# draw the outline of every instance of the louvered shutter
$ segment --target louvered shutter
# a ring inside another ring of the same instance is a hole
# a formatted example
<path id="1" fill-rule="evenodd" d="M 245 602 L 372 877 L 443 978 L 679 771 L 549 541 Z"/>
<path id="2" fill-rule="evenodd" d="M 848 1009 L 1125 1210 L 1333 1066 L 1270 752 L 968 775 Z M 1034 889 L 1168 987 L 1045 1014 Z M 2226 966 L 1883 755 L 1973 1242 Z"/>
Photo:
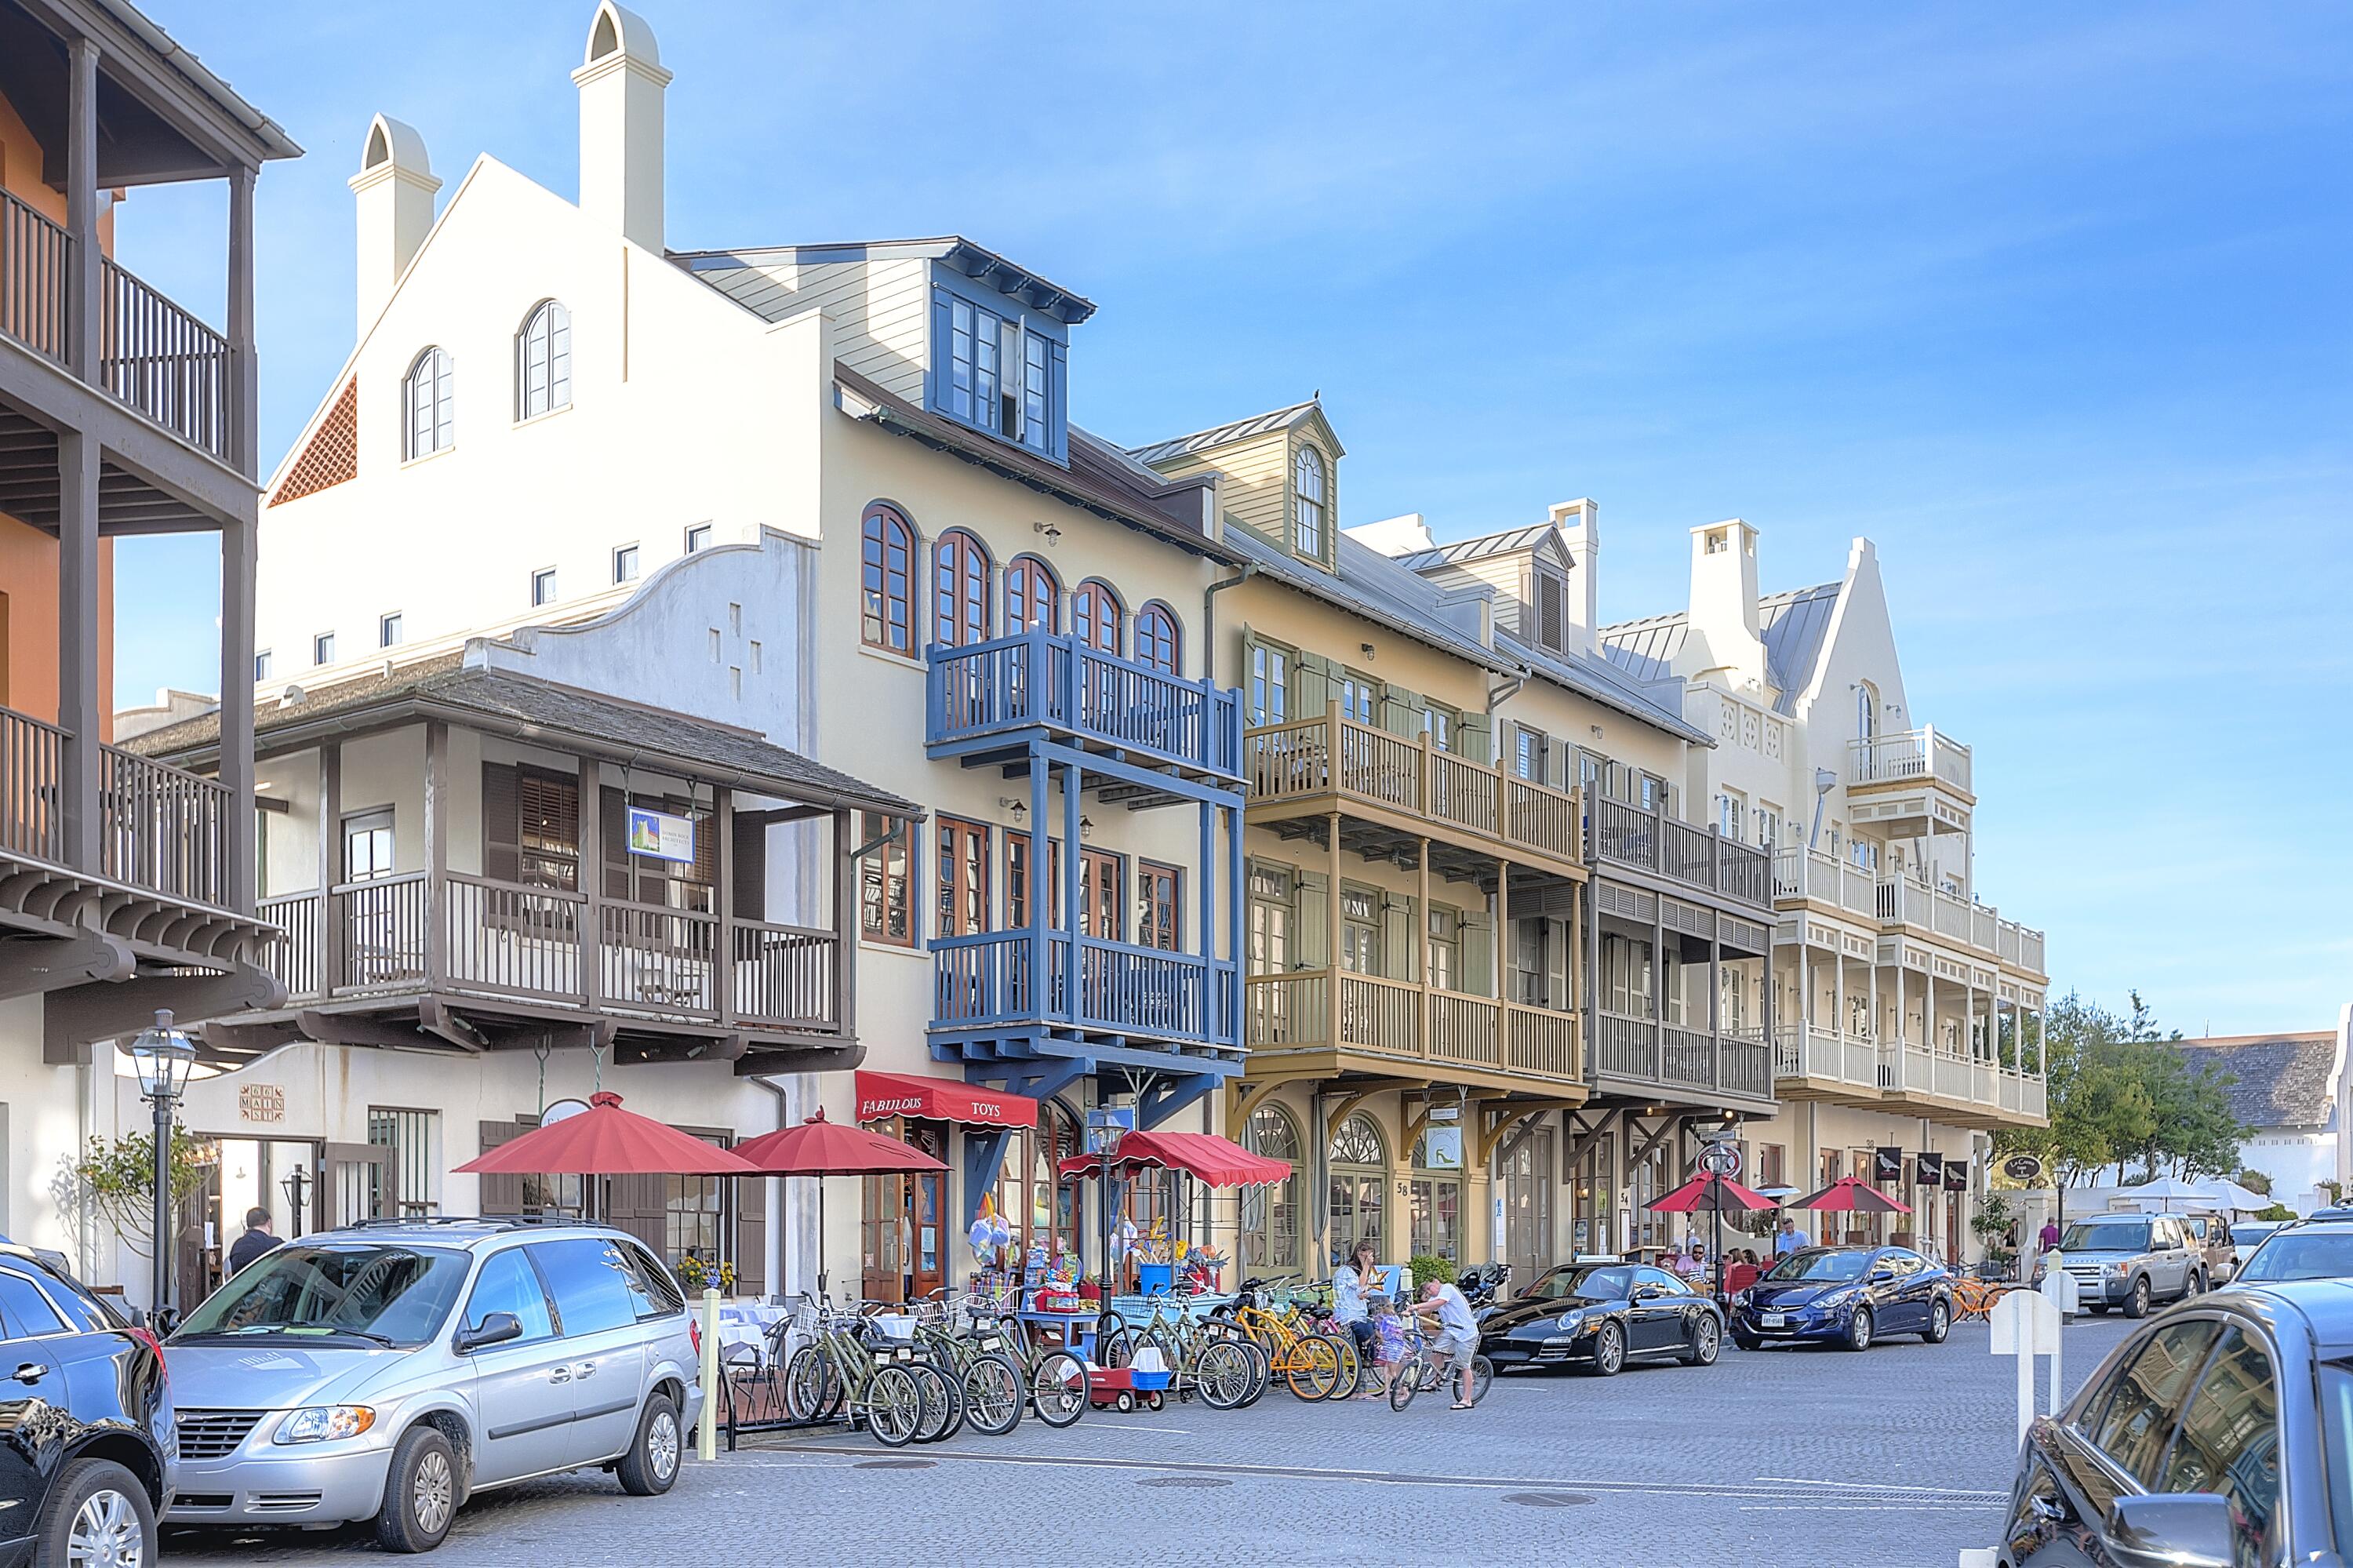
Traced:
<path id="1" fill-rule="evenodd" d="M 518 769 L 512 765 L 485 762 L 482 767 L 482 797 L 481 818 L 482 842 L 481 869 L 486 879 L 512 884 L 521 882 L 521 811 Z"/>
<path id="2" fill-rule="evenodd" d="M 733 819 L 733 835 L 731 897 L 734 917 L 754 920 L 765 920 L 766 861 L 767 826 L 756 819 L 739 817 Z"/>
<path id="3" fill-rule="evenodd" d="M 604 872 L 604 895 L 607 898 L 625 900 L 630 899 L 630 871 L 628 847 L 626 796 L 619 788 L 608 785 L 602 788 L 600 841 Z"/>
<path id="4" fill-rule="evenodd" d="M 1302 871 L 1296 876 L 1293 940 L 1296 969 L 1311 970 L 1324 969 L 1332 962 L 1328 948 L 1328 881 L 1323 874 Z"/>
<path id="5" fill-rule="evenodd" d="M 1408 737 L 1418 736 L 1421 727 L 1418 699 L 1415 694 L 1392 683 L 1384 685 L 1380 711 L 1380 726 L 1390 733 Z"/>
<path id="6" fill-rule="evenodd" d="M 514 769 L 517 803 L 518 837 L 522 852 L 517 880 L 537 885 L 575 890 L 578 885 L 579 813 L 578 782 L 575 779 L 523 768 Z"/>
<path id="7" fill-rule="evenodd" d="M 771 1177 L 741 1178 L 730 1183 L 735 1199 L 734 1253 L 737 1295 L 757 1299 L 766 1296 L 765 1274 L 767 1192 Z"/>
<path id="8" fill-rule="evenodd" d="M 1488 996 L 1493 994 L 1494 972 L 1493 924 L 1492 915 L 1482 910 L 1466 910 L 1461 916 L 1461 941 L 1463 971 L 1459 981 L 1461 990 L 1467 994 Z"/>
<path id="9" fill-rule="evenodd" d="M 1329 663 L 1319 656 L 1301 652 L 1294 662 L 1291 710 L 1293 719 L 1319 718 L 1324 715 L 1331 696 L 1331 671 Z"/>
<path id="10" fill-rule="evenodd" d="M 1381 896 L 1380 919 L 1384 977 L 1402 981 L 1416 982 L 1419 980 L 1415 932 L 1415 900 L 1407 895 L 1385 893 Z"/>
<path id="11" fill-rule="evenodd" d="M 607 1209 L 602 1221 L 638 1237 L 657 1256 L 674 1266 L 677 1261 L 670 1245 L 668 1233 L 668 1177 L 655 1174 L 623 1174 L 590 1179 L 603 1181 Z"/>
<path id="12" fill-rule="evenodd" d="M 1561 651 L 1565 648 L 1565 607 L 1563 585 L 1558 577 L 1549 573 L 1539 572 L 1536 577 L 1539 602 L 1540 642 L 1547 649 Z"/>
<path id="13" fill-rule="evenodd" d="M 1491 722 L 1487 714 L 1466 712 L 1462 716 L 1458 729 L 1457 754 L 1471 761 L 1482 765 L 1492 765 L 1493 759 Z"/>
<path id="14" fill-rule="evenodd" d="M 1564 919 L 1547 919 L 1546 996 L 1547 1004 L 1556 1010 L 1569 1011 L 1574 1007 L 1568 983 L 1568 958 L 1574 937 L 1574 927 Z"/>
<path id="15" fill-rule="evenodd" d="M 523 1212 L 523 1176 L 519 1173 L 486 1173 L 479 1177 L 478 1213 L 483 1215 L 512 1215 Z M 486 1153 L 532 1129 L 533 1123 L 522 1120 L 503 1121 L 484 1121 L 478 1123 L 479 1153 Z"/>

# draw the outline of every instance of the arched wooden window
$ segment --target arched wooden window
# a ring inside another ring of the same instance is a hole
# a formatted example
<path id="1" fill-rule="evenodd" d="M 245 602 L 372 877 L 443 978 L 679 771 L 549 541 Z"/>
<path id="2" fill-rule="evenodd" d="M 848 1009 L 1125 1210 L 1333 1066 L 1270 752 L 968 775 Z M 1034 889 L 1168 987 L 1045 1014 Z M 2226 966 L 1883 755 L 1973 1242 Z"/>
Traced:
<path id="1" fill-rule="evenodd" d="M 1294 1119 L 1282 1107 L 1268 1105 L 1254 1110 L 1246 1124 L 1243 1142 L 1254 1153 L 1292 1162 L 1293 1173 L 1280 1183 L 1242 1188 L 1242 1263 L 1245 1270 L 1295 1269 L 1301 1266 L 1301 1200 L 1303 1144 Z"/>
<path id="2" fill-rule="evenodd" d="M 571 354 L 569 312 L 560 302 L 547 299 L 535 307 L 526 318 L 517 336 L 517 417 L 523 420 L 571 405 Z"/>
<path id="3" fill-rule="evenodd" d="M 1034 556 L 1026 556 L 1016 558 L 1007 570 L 1007 633 L 1010 634 L 1035 630 L 1054 633 L 1060 631 L 1060 580 L 1050 566 Z"/>
<path id="4" fill-rule="evenodd" d="M 404 456 L 411 460 L 447 449 L 454 442 L 454 363 L 446 351 L 435 345 L 425 350 L 414 360 L 404 382 L 404 406 L 406 417 Z"/>
<path id="5" fill-rule="evenodd" d="M 1461 1135 L 1459 1126 L 1442 1130 L 1428 1128 L 1416 1143 L 1413 1154 L 1414 1173 L 1409 1182 L 1409 1251 L 1412 1255 L 1436 1255 L 1459 1260 L 1462 1232 Z"/>
<path id="6" fill-rule="evenodd" d="M 1301 445 L 1294 462 L 1294 549 L 1300 556 L 1321 559 L 1324 550 L 1326 505 L 1326 472 L 1323 455 L 1314 447 Z"/>
<path id="7" fill-rule="evenodd" d="M 1028 1228 L 1030 1245 L 1045 1245 L 1050 1257 L 1062 1254 L 1075 1260 L 1085 1256 L 1082 1234 L 1083 1179 L 1060 1176 L 1060 1161 L 1083 1152 L 1084 1143 L 1078 1118 L 1055 1100 L 1042 1103 L 1034 1143 L 1030 1193 L 1032 1207 Z"/>
<path id="8" fill-rule="evenodd" d="M 1115 594 L 1103 583 L 1092 580 L 1083 583 L 1072 597 L 1073 629 L 1079 640 L 1088 647 L 1116 656 L 1121 651 L 1124 608 Z"/>
<path id="9" fill-rule="evenodd" d="M 1155 600 L 1145 606 L 1135 619 L 1134 656 L 1138 662 L 1173 676 L 1180 673 L 1181 652 L 1176 615 L 1164 604 Z"/>
<path id="10" fill-rule="evenodd" d="M 1868 682 L 1857 683 L 1857 737 L 1866 741 L 1875 738 L 1878 713 L 1877 695 L 1874 687 Z"/>
<path id="11" fill-rule="evenodd" d="M 1371 1118 L 1360 1113 L 1351 1116 L 1335 1133 L 1327 1150 L 1330 1261 L 1335 1266 L 1346 1259 L 1359 1241 L 1372 1241 L 1378 1255 L 1388 1253 L 1386 1211 L 1388 1179 L 1386 1149 L 1378 1126 Z"/>
<path id="12" fill-rule="evenodd" d="M 962 530 L 951 530 L 940 535 L 934 547 L 934 620 L 931 641 L 944 646 L 965 647 L 986 641 L 988 635 L 992 560 L 977 538 Z"/>
<path id="13" fill-rule="evenodd" d="M 912 641 L 912 575 L 914 558 L 914 530 L 894 508 L 877 502 L 866 510 L 862 528 L 862 641 L 868 645 L 911 656 L 914 651 Z"/>

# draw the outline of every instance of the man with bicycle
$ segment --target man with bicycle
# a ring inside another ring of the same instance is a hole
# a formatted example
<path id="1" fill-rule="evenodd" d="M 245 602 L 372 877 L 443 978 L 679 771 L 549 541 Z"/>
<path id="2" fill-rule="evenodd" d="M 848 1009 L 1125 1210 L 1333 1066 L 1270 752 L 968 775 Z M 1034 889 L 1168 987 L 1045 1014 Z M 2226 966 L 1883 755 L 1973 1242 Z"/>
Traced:
<path id="1" fill-rule="evenodd" d="M 1451 1356 L 1451 1368 L 1458 1379 L 1458 1391 L 1451 1410 L 1472 1409 L 1475 1392 L 1473 1368 L 1480 1336 L 1476 1321 L 1461 1291 L 1453 1284 L 1433 1279 L 1425 1284 L 1421 1299 L 1413 1305 L 1415 1315 L 1422 1322 L 1430 1351 L 1445 1350 Z"/>

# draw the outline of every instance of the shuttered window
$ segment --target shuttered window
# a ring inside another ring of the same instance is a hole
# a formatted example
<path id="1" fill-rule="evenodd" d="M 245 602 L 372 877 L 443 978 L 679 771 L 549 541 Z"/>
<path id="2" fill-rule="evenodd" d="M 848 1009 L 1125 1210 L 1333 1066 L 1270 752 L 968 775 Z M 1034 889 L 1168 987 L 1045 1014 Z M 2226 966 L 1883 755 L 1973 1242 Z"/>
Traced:
<path id="1" fill-rule="evenodd" d="M 629 793 L 610 785 L 603 787 L 600 836 L 605 896 L 611 899 L 711 913 L 716 880 L 716 842 L 710 810 L 677 796 Z M 628 810 L 631 807 L 687 818 L 692 822 L 695 857 L 691 863 L 678 863 L 628 852 Z"/>
<path id="2" fill-rule="evenodd" d="M 1538 638 L 1544 647 L 1556 652 L 1565 650 L 1566 641 L 1565 610 L 1565 589 L 1560 578 L 1549 573 L 1539 572 L 1536 577 L 1538 606 Z"/>
<path id="3" fill-rule="evenodd" d="M 482 873 L 489 880 L 571 891 L 579 889 L 579 790 L 576 778 L 520 765 L 484 763 L 482 770 Z"/>

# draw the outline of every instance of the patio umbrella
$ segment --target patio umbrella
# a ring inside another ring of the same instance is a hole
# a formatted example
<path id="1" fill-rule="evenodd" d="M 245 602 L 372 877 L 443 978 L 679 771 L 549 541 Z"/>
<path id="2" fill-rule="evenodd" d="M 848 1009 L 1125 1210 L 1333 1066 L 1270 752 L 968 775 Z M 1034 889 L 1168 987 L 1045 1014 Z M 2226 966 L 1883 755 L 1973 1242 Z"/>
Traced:
<path id="1" fill-rule="evenodd" d="M 591 1096 L 590 1109 L 527 1132 L 454 1169 L 459 1173 L 742 1175 L 757 1170 L 737 1154 L 640 1114 L 625 1110 L 619 1095 L 603 1090 Z"/>
<path id="2" fill-rule="evenodd" d="M 1722 1217 L 1725 1212 L 1748 1213 L 1776 1207 L 1774 1201 L 1725 1177 L 1709 1171 L 1694 1177 L 1681 1187 L 1647 1205 L 1653 1212 L 1688 1213 L 1706 1211 L 1715 1214 L 1714 1232 L 1717 1296 L 1722 1296 L 1724 1271 Z"/>
<path id="3" fill-rule="evenodd" d="M 1850 1176 L 1840 1180 L 1815 1192 L 1784 1206 L 1827 1212 L 1867 1213 L 1912 1213 L 1910 1206 L 1900 1200 L 1886 1195 L 1861 1179 Z"/>
<path id="4" fill-rule="evenodd" d="M 828 1122 L 820 1106 L 799 1126 L 780 1129 L 739 1145 L 736 1151 L 753 1173 L 817 1177 L 819 1203 L 819 1295 L 827 1292 L 828 1278 L 824 1265 L 826 1177 L 833 1175 L 872 1175 L 945 1171 L 942 1161 L 901 1140 L 859 1128 Z"/>

